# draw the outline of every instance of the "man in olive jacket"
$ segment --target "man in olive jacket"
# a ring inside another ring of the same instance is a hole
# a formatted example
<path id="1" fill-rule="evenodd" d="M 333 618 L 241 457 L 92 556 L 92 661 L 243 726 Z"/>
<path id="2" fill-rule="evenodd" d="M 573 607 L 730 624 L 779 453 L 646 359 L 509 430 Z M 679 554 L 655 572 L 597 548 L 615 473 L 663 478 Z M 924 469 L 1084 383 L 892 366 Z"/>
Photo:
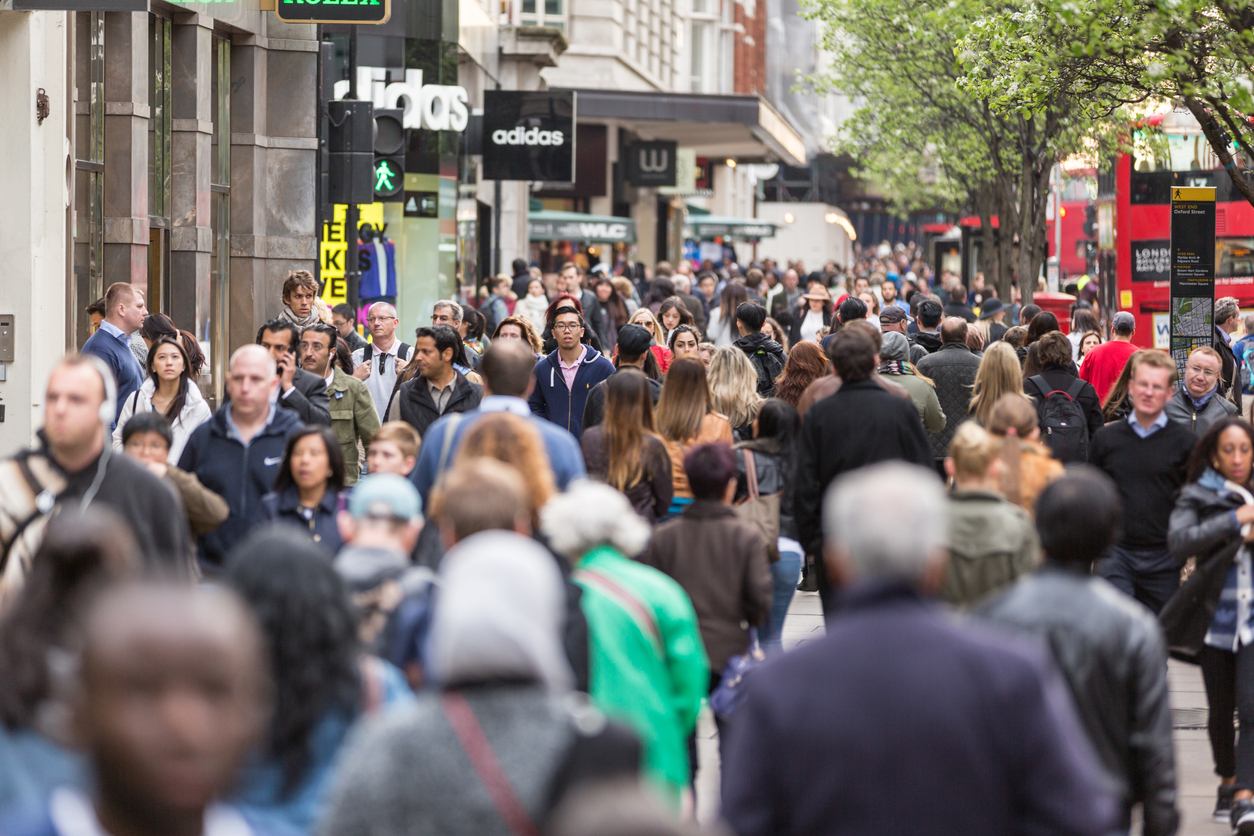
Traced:
<path id="1" fill-rule="evenodd" d="M 355 485 L 360 476 L 361 464 L 371 439 L 381 425 L 370 392 L 365 383 L 335 367 L 332 360 L 338 335 L 332 326 L 317 324 L 305 329 L 302 333 L 300 347 L 302 368 L 321 377 L 326 381 L 332 428 L 344 454 L 345 470 L 345 486 Z"/>

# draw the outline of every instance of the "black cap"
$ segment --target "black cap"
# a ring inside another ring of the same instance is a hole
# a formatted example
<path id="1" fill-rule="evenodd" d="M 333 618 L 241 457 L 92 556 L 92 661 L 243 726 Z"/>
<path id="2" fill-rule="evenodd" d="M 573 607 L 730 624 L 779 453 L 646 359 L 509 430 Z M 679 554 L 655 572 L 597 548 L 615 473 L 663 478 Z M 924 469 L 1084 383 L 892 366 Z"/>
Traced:
<path id="1" fill-rule="evenodd" d="M 894 304 L 889 304 L 882 309 L 879 315 L 880 323 L 895 323 L 907 320 L 907 312 L 901 307 Z"/>
<path id="2" fill-rule="evenodd" d="M 650 333 L 641 326 L 633 324 L 623 325 L 618 332 L 617 344 L 620 355 L 635 357 L 644 354 L 650 347 L 652 340 Z"/>

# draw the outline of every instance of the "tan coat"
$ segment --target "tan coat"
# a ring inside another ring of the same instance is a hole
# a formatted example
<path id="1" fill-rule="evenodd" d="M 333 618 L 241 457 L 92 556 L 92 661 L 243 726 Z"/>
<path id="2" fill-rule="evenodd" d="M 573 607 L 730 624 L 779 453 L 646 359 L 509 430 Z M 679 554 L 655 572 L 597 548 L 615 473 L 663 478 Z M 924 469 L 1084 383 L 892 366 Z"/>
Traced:
<path id="1" fill-rule="evenodd" d="M 718 442 L 723 442 L 732 445 L 734 440 L 730 423 L 727 417 L 718 412 L 711 412 L 703 418 L 701 428 L 697 437 L 684 443 L 663 439 L 672 464 L 673 497 L 691 499 L 693 496 L 684 470 L 683 461 L 687 450 L 696 445 Z"/>

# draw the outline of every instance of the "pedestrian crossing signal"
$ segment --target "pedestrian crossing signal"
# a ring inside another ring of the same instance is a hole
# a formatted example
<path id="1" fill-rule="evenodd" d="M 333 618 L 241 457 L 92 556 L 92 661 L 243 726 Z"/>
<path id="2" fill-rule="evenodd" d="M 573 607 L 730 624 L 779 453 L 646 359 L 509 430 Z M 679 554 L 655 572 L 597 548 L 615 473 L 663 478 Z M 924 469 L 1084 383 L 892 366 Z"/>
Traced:
<path id="1" fill-rule="evenodd" d="M 374 191 L 376 199 L 383 199 L 397 197 L 403 190 L 403 169 L 394 158 L 377 158 L 374 165 Z"/>

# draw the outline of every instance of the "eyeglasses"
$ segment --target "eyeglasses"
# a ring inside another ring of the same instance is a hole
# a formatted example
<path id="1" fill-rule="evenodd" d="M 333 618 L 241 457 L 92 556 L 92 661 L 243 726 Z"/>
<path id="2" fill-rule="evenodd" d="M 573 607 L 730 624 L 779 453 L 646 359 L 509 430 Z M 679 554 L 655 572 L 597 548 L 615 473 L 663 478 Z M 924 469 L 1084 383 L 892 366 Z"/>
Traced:
<path id="1" fill-rule="evenodd" d="M 372 316 L 367 319 L 368 324 L 373 324 L 396 320 L 396 317 L 388 316 Z"/>
<path id="2" fill-rule="evenodd" d="M 1209 379 L 1217 378 L 1221 372 L 1213 370 L 1206 369 L 1192 365 L 1187 365 L 1186 370 L 1192 373 L 1201 375 Z"/>
<path id="3" fill-rule="evenodd" d="M 553 330 L 568 331 L 572 331 L 582 326 L 576 322 L 574 323 L 556 323 L 552 326 Z"/>

